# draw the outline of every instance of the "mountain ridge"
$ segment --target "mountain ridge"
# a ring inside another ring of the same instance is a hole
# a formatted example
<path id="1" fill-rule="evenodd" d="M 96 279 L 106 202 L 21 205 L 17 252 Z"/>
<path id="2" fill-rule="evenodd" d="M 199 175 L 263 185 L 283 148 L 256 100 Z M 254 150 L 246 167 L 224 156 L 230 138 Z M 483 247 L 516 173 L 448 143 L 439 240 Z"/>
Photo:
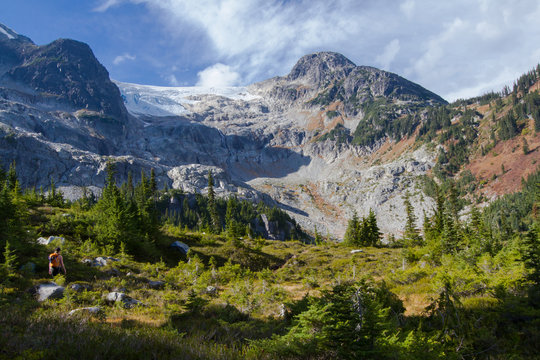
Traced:
<path id="1" fill-rule="evenodd" d="M 263 201 L 281 206 L 297 219 L 302 226 L 339 237 L 343 235 L 347 219 L 355 212 L 364 217 L 372 207 L 384 232 L 399 234 L 403 227 L 405 212 L 402 194 L 411 191 L 417 219 L 433 209 L 433 200 L 421 190 L 422 177 L 428 175 L 437 163 L 438 149 L 415 141 L 419 127 L 431 123 L 429 108 L 447 104 L 441 97 L 397 75 L 370 67 L 356 65 L 341 54 L 325 52 L 306 55 L 299 60 L 288 75 L 273 78 L 239 89 L 218 90 L 208 93 L 112 82 L 87 45 L 71 40 L 60 40 L 41 47 L 27 43 L 33 50 L 20 55 L 20 63 L 10 69 L 2 79 L 12 78 L 30 86 L 18 88 L 12 86 L 13 80 L 0 83 L 0 155 L 5 164 L 15 159 L 24 186 L 48 186 L 51 178 L 72 197 L 80 196 L 83 186 L 103 187 L 105 164 L 110 161 L 116 162 L 118 180 L 124 181 L 130 172 L 138 179 L 142 171 L 148 173 L 154 168 L 158 185 L 203 193 L 207 191 L 205 179 L 210 168 L 217 176 L 216 194 L 223 197 L 234 195 L 253 201 Z M 83 91 L 86 85 L 99 87 L 107 83 L 107 91 Z M 140 106 L 136 112 L 129 109 L 137 100 Z M 43 91 L 51 91 L 52 96 L 44 98 Z"/>

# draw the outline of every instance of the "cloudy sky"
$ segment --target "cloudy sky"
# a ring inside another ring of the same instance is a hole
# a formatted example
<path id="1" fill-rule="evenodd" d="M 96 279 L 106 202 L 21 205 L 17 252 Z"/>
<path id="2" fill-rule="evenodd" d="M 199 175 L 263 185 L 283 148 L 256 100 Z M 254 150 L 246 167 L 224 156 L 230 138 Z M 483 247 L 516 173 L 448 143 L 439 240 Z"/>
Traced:
<path id="1" fill-rule="evenodd" d="M 497 91 L 540 62 L 540 0 L 456 0 L 450 1 L 428 0 L 92 0 L 83 1 L 62 0 L 27 0 L 4 2 L 0 21 L 14 30 L 29 37 L 38 44 L 46 44 L 58 38 L 71 38 L 88 43 L 115 80 L 154 85 L 192 86 L 244 85 L 274 76 L 287 74 L 300 56 L 317 51 L 334 51 L 342 53 L 358 65 L 370 65 L 399 74 L 451 100 L 479 95 L 491 90 Z"/>

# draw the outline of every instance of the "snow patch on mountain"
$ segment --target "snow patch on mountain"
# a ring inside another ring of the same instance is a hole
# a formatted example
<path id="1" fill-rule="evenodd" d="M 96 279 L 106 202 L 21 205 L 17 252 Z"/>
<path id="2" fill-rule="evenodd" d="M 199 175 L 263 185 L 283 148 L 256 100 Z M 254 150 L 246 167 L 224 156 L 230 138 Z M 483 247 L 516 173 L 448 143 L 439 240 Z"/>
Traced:
<path id="1" fill-rule="evenodd" d="M 260 97 L 248 92 L 246 87 L 167 87 L 133 84 L 114 81 L 120 90 L 126 107 L 131 114 L 135 115 L 158 116 L 168 116 L 185 115 L 189 113 L 184 105 L 197 103 L 205 96 L 215 96 L 224 97 L 233 100 L 251 101 Z"/>
<path id="2" fill-rule="evenodd" d="M 10 39 L 15 39 L 15 36 L 7 31 L 1 26 L 0 27 L 0 33 L 4 34 L 4 35 L 9 38 L 8 39 L 12 40 Z M 11 32 L 13 32 L 12 29 Z"/>

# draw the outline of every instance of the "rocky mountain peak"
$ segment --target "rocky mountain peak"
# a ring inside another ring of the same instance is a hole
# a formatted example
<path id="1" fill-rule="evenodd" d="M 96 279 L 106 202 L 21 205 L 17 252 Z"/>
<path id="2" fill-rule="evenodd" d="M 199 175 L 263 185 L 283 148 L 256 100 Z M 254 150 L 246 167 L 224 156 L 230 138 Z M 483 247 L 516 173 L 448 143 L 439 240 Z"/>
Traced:
<path id="1" fill-rule="evenodd" d="M 356 66 L 354 63 L 341 54 L 333 52 L 319 52 L 312 54 L 306 55 L 299 59 L 299 60 L 288 75 L 286 80 L 293 81 L 300 81 L 312 84 L 318 84 L 328 80 L 334 80 L 346 77 Z"/>
<path id="2" fill-rule="evenodd" d="M 110 79 L 108 71 L 99 62 L 88 45 L 78 41 L 67 39 L 60 39 L 44 46 L 34 47 L 30 49 L 20 49 L 18 56 L 22 58 L 22 62 L 12 67 L 5 76 L 5 80 L 21 84 L 39 94 L 53 95 L 58 99 L 76 108 L 97 111 L 120 120 L 126 119 L 127 113 L 119 91 Z"/>
<path id="3" fill-rule="evenodd" d="M 8 27 L 2 24 L 0 24 L 0 39 L 4 39 L 13 40 L 18 38 L 19 36 L 18 34 Z"/>
<path id="4" fill-rule="evenodd" d="M 13 66 L 22 62 L 24 58 L 24 55 L 32 51 L 37 46 L 28 38 L 18 34 L 5 25 L 0 24 L 0 77 Z"/>

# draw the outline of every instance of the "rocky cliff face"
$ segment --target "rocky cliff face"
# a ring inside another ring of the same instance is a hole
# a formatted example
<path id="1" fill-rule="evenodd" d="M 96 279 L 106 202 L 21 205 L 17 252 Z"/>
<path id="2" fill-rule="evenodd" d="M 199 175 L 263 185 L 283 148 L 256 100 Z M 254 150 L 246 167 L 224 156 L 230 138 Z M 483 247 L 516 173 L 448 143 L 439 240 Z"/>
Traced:
<path id="1" fill-rule="evenodd" d="M 210 169 L 216 176 L 216 192 L 223 197 L 232 194 L 254 201 L 273 202 L 289 212 L 305 228 L 338 237 L 343 235 L 347 221 L 355 210 L 362 217 L 372 208 L 377 214 L 380 226 L 384 232 L 399 233 L 404 223 L 403 193 L 410 189 L 419 219 L 423 209 L 430 210 L 432 203 L 415 186 L 417 179 L 432 167 L 435 155 L 425 149 L 415 149 L 405 140 L 392 140 L 384 134 L 370 146 L 359 146 L 350 141 L 342 141 L 322 136 L 339 126 L 351 134 L 366 117 L 365 103 L 382 98 L 397 118 L 425 106 L 445 102 L 440 97 L 394 74 L 368 67 L 359 67 L 338 53 L 318 53 L 302 57 L 287 76 L 275 78 L 243 88 L 210 89 L 198 88 L 162 88 L 110 82 L 107 72 L 95 59 L 87 45 L 70 40 L 61 40 L 39 48 L 27 39 L 21 39 L 18 45 L 9 43 L 17 38 L 0 35 L 0 45 L 13 52 L 1 59 L 8 69 L 4 72 L 0 89 L 0 156 L 4 164 L 16 159 L 20 176 L 25 186 L 47 186 L 51 177 L 70 194 L 76 194 L 74 186 L 103 186 L 105 162 L 112 159 L 117 163 L 118 176 L 123 179 L 129 171 L 136 175 L 154 168 L 160 184 L 189 191 L 206 192 L 206 175 Z"/>
<path id="2" fill-rule="evenodd" d="M 75 110 L 82 109 L 96 111 L 120 121 L 125 121 L 127 114 L 126 110 L 117 87 L 110 81 L 108 72 L 98 61 L 88 45 L 77 41 L 66 39 L 61 39 L 44 46 L 36 46 L 28 39 L 18 35 L 4 36 L 0 35 L 0 60 L 5 67 L 0 82 L 11 88 L 17 88 L 40 97 L 44 100 L 52 100 L 65 104 Z M 10 33 L 3 27 L 5 33 Z"/>

